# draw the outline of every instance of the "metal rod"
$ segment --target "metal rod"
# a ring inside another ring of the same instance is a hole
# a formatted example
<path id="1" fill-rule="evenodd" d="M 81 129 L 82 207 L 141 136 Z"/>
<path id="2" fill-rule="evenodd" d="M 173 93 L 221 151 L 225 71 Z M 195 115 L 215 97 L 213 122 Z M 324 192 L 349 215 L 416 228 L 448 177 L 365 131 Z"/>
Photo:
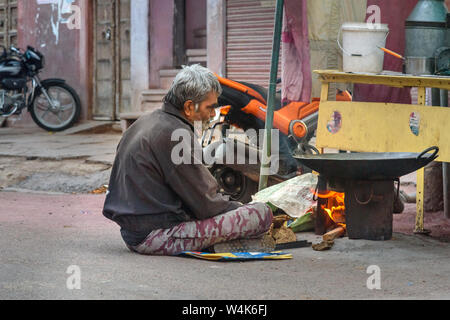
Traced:
<path id="1" fill-rule="evenodd" d="M 442 163 L 443 185 L 443 194 L 444 210 L 444 214 L 445 218 L 450 219 L 450 208 L 449 179 L 449 163 L 444 162 Z M 448 107 L 448 90 L 440 90 L 440 105 L 444 107 Z"/>
<path id="2" fill-rule="evenodd" d="M 281 34 L 282 25 L 284 0 L 277 0 L 276 5 L 275 20 L 272 49 L 271 66 L 270 76 L 268 97 L 266 113 L 265 132 L 265 137 L 263 145 L 263 149 L 259 185 L 259 190 L 264 190 L 267 186 L 270 168 L 271 148 L 271 134 L 273 126 L 273 118 L 277 79 L 277 73 L 278 69 Z"/>
<path id="3" fill-rule="evenodd" d="M 440 89 L 440 106 L 444 107 L 448 107 L 448 90 Z"/>
<path id="4" fill-rule="evenodd" d="M 320 196 L 326 193 L 328 188 L 327 187 L 327 179 L 323 175 L 319 175 L 318 179 L 317 190 L 317 204 L 315 222 L 315 235 L 321 235 L 325 234 L 328 226 L 329 218 L 328 214 L 324 211 L 323 207 L 327 207 L 328 203 L 328 199 Z"/>
<path id="5" fill-rule="evenodd" d="M 450 219 L 450 207 L 449 200 L 450 202 L 449 195 L 450 197 L 449 188 L 449 181 L 448 176 L 450 172 L 449 169 L 449 163 L 444 162 L 442 165 L 443 183 L 443 189 L 444 209 L 444 216 L 448 219 Z"/>

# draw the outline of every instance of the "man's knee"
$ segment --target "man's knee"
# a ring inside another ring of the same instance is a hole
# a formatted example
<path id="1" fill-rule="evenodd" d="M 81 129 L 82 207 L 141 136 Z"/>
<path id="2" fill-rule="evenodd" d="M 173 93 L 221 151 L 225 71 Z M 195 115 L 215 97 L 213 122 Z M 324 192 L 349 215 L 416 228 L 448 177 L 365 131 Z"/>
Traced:
<path id="1" fill-rule="evenodd" d="M 266 203 L 260 202 L 254 202 L 256 203 L 247 204 L 243 206 L 247 208 L 248 209 L 252 209 L 257 211 L 258 215 L 260 218 L 260 225 L 265 231 L 269 230 L 270 227 L 272 223 L 273 218 L 273 214 L 271 208 Z"/>

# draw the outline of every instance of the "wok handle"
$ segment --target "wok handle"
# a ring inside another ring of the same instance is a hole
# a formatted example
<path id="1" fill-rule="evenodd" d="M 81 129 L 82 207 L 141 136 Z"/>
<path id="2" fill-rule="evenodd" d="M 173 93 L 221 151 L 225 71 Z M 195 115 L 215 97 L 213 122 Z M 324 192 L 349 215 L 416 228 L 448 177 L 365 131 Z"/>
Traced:
<path id="1" fill-rule="evenodd" d="M 361 201 L 358 197 L 356 192 L 354 192 L 354 196 L 357 203 L 361 205 L 366 205 L 371 202 L 371 201 L 374 196 L 374 189 L 372 184 L 371 186 L 371 193 L 368 199 L 369 200 L 363 201 Z"/>
<path id="2" fill-rule="evenodd" d="M 319 150 L 315 147 L 311 145 L 309 145 L 308 143 L 307 148 L 315 152 L 317 155 L 320 154 Z"/>
<path id="3" fill-rule="evenodd" d="M 317 153 L 315 154 L 320 154 L 319 150 L 315 147 L 314 146 L 309 144 L 310 143 L 300 143 L 299 142 L 298 147 L 303 153 L 308 154 L 308 151 L 312 152 L 310 153 L 312 154 Z"/>
<path id="4" fill-rule="evenodd" d="M 421 153 L 417 156 L 417 159 L 421 159 L 423 155 L 429 152 L 430 151 L 435 150 L 433 154 L 432 154 L 430 158 L 435 158 L 437 153 L 439 152 L 439 148 L 437 146 L 433 146 L 433 147 L 428 148 Z"/>

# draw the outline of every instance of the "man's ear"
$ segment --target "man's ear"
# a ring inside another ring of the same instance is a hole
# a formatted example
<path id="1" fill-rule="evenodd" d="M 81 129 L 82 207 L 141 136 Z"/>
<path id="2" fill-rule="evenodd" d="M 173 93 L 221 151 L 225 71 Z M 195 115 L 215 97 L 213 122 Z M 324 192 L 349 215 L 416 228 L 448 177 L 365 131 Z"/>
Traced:
<path id="1" fill-rule="evenodd" d="M 192 100 L 187 100 L 184 104 L 183 108 L 184 112 L 187 117 L 191 117 L 194 113 L 195 109 L 195 106 Z"/>

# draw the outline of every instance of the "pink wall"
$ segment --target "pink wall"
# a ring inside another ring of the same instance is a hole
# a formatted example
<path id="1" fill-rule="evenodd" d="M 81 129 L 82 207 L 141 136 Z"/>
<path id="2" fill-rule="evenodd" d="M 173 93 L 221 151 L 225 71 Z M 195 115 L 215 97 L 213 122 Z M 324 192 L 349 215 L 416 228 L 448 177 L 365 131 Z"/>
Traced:
<path id="1" fill-rule="evenodd" d="M 68 84 L 74 88 L 80 96 L 82 103 L 82 109 L 81 120 L 88 119 L 90 111 L 89 108 L 92 75 L 89 62 L 91 53 L 89 38 L 90 38 L 91 18 L 89 7 L 89 0 L 76 0 L 74 4 L 81 8 L 80 23 L 81 28 L 69 30 L 66 24 L 61 24 L 57 25 L 58 15 L 58 8 L 49 4 L 38 5 L 36 0 L 18 1 L 18 43 L 19 47 L 24 49 L 28 45 L 32 46 L 44 54 L 46 61 L 45 67 L 40 75 L 41 79 L 52 78 L 61 78 L 66 80 Z M 20 124 L 27 125 L 32 123 L 31 118 L 28 113 L 24 113 Z M 69 17 L 71 14 L 63 14 L 62 17 Z M 52 28 L 52 16 L 54 25 Z"/>
<path id="2" fill-rule="evenodd" d="M 201 28 L 206 28 L 206 0 L 185 0 L 186 6 L 186 24 L 185 28 L 186 33 L 185 37 L 186 45 L 186 49 L 190 49 L 195 48 L 194 35 L 194 30 Z"/>
<path id="3" fill-rule="evenodd" d="M 173 33 L 174 11 L 174 1 L 150 0 L 150 18 L 149 23 L 150 33 L 150 77 L 149 81 L 150 88 L 159 88 L 159 69 L 171 69 L 173 64 Z"/>

